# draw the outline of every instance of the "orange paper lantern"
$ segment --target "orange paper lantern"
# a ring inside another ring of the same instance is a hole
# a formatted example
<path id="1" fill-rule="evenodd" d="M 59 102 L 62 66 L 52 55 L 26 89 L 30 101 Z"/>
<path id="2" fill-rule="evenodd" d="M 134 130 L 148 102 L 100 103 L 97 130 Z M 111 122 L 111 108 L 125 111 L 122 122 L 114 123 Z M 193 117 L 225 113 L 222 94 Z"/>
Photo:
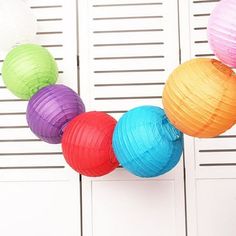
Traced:
<path id="1" fill-rule="evenodd" d="M 236 76 L 232 69 L 218 61 L 219 60 L 204 58 L 199 58 L 190 60 L 176 68 L 170 76 L 164 89 L 163 96 L 163 103 L 167 116 L 173 125 L 184 133 L 196 137 L 214 137 L 226 131 L 234 125 L 236 118 Z"/>

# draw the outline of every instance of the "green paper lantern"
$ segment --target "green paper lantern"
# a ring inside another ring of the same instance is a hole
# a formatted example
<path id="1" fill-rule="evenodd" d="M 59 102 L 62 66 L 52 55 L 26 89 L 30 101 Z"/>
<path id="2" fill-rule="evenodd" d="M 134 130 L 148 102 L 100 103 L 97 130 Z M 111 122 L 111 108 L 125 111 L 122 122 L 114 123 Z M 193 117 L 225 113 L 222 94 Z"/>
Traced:
<path id="1" fill-rule="evenodd" d="M 54 59 L 47 49 L 38 45 L 30 44 L 24 44 L 14 48 L 9 52 L 4 61 L 2 69 L 2 76 L 5 84 L 8 89 L 16 96 L 26 100 L 30 99 L 37 91 L 46 86 L 51 85 L 56 83 L 58 75 L 58 71 L 56 63 Z"/>

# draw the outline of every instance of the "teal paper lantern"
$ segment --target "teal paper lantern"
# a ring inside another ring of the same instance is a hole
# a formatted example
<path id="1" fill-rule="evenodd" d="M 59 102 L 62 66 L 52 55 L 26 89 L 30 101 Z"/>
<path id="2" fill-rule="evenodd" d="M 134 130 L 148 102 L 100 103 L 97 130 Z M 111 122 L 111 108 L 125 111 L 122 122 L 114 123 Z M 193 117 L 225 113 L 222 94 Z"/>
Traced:
<path id="1" fill-rule="evenodd" d="M 113 145 L 114 151 L 118 160 L 123 167 L 135 175 L 142 177 L 155 177 L 163 174 L 169 171 L 179 162 L 183 148 L 183 134 L 173 126 L 169 121 L 164 112 L 161 108 L 153 106 L 142 106 L 133 109 L 124 114 L 118 122 L 113 135 Z"/>

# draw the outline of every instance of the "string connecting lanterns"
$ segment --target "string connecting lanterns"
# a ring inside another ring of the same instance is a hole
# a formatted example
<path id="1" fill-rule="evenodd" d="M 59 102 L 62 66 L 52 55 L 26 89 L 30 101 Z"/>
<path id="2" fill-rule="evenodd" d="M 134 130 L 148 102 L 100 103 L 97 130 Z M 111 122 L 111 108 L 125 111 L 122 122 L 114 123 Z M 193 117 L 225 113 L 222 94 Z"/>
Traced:
<path id="1" fill-rule="evenodd" d="M 183 150 L 183 133 L 196 137 L 214 137 L 222 133 L 234 125 L 236 116 L 236 76 L 231 68 L 224 64 L 231 66 L 236 66 L 236 29 L 235 18 L 236 2 L 232 0 L 222 0 L 213 12 L 210 18 L 208 29 L 209 42 L 216 55 L 221 61 L 209 58 L 193 59 L 182 64 L 171 73 L 163 91 L 163 100 L 164 110 L 155 106 L 143 106 L 132 109 L 123 115 L 118 122 L 106 113 L 93 111 L 85 112 L 85 107 L 82 100 L 76 92 L 63 85 L 55 85 L 58 75 L 57 65 L 52 55 L 44 48 L 35 44 L 21 44 L 17 46 L 15 40 L 11 41 L 13 49 L 9 52 L 5 59 L 2 70 L 3 79 L 6 86 L 14 95 L 29 101 L 27 109 L 27 120 L 30 128 L 35 135 L 44 141 L 52 144 L 61 143 L 65 159 L 71 168 L 83 175 L 95 177 L 107 174 L 117 168 L 119 164 L 133 174 L 140 177 L 154 177 L 164 174 L 174 168 L 179 161 Z M 0 39 L 0 49 L 6 45 Z M 34 33 L 34 28 L 32 23 L 32 36 Z M 22 38 L 24 38 L 24 33 L 22 30 Z M 8 1 L 13 4 L 14 0 Z M 0 0 L 0 5 L 4 3 Z"/>

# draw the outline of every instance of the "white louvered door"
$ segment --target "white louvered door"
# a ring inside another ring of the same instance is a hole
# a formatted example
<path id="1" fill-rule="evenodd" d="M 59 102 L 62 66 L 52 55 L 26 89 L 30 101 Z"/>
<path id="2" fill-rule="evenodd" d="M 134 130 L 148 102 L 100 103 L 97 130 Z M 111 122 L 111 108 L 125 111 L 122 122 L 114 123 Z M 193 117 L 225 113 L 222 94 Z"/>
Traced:
<path id="1" fill-rule="evenodd" d="M 27 126 L 26 118 L 25 114 L 26 110 L 27 102 L 14 97 L 4 86 L 2 79 L 0 79 L 0 235 L 9 236 L 21 235 L 28 236 L 76 236 L 80 235 L 80 206 L 79 177 L 65 163 L 61 150 L 60 145 L 50 145 L 43 142 L 33 135 Z M 37 20 L 38 28 L 37 36 L 38 42 L 49 50 L 55 58 L 59 67 L 59 83 L 63 83 L 77 90 L 77 72 L 76 53 L 77 49 L 76 26 L 76 0 L 67 1 L 61 0 L 27 0 Z M 2 57 L 0 63 L 2 65 L 3 59 Z"/>
<path id="2" fill-rule="evenodd" d="M 79 0 L 79 11 L 80 76 L 81 94 L 86 104 L 87 110 L 93 110 L 104 111 L 118 118 L 126 111 L 138 105 L 153 105 L 162 106 L 161 98 L 163 87 L 170 71 L 179 64 L 178 6 L 177 0 L 91 0 L 87 1 Z M 135 236 L 141 236 L 145 235 L 154 236 L 185 236 L 185 228 L 184 190 L 183 171 L 183 165 L 182 160 L 173 171 L 159 178 L 151 179 L 142 179 L 131 175 L 123 169 L 119 168 L 109 175 L 97 179 L 82 177 L 83 231 L 83 236 Z"/>
<path id="3" fill-rule="evenodd" d="M 188 235 L 193 236 L 235 236 L 236 232 L 235 222 L 236 216 L 236 163 L 236 127 L 233 128 L 217 138 L 203 139 L 194 139 L 190 137 L 185 137 L 185 152 L 186 174 L 186 189 L 187 209 Z M 182 53 L 182 61 L 195 57 L 214 57 L 209 47 L 207 40 L 206 28 L 209 16 L 218 0 L 204 0 L 198 1 L 180 0 L 181 32 L 182 39 L 181 43 Z"/>

